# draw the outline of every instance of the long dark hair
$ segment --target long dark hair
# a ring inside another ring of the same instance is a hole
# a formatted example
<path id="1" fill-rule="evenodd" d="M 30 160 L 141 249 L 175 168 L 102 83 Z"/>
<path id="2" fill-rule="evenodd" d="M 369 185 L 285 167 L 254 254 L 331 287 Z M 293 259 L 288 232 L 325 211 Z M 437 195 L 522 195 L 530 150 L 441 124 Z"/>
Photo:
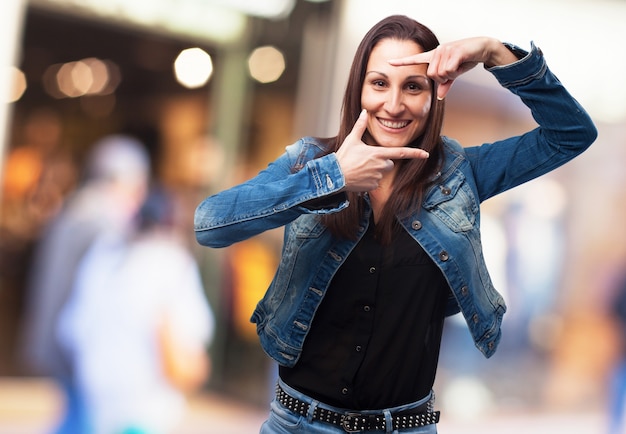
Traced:
<path id="1" fill-rule="evenodd" d="M 420 206 L 428 181 L 441 165 L 442 151 L 441 129 L 443 124 L 444 102 L 436 99 L 436 84 L 431 81 L 432 95 L 431 108 L 423 133 L 408 146 L 424 149 L 431 154 L 428 160 L 419 159 L 401 160 L 395 162 L 399 169 L 395 177 L 392 193 L 377 222 L 377 235 L 382 243 L 389 243 L 397 223 L 397 217 L 401 217 Z M 395 14 L 382 20 L 369 30 L 358 47 L 353 60 L 343 100 L 340 126 L 338 134 L 331 142 L 329 152 L 335 152 L 341 145 L 354 126 L 361 110 L 361 95 L 368 61 L 373 49 L 383 39 L 408 40 L 415 42 L 425 51 L 429 51 L 439 46 L 439 41 L 430 29 L 409 17 Z M 361 194 L 353 192 L 347 192 L 350 206 L 341 212 L 324 215 L 322 221 L 334 235 L 345 238 L 355 239 L 363 209 L 363 198 Z"/>

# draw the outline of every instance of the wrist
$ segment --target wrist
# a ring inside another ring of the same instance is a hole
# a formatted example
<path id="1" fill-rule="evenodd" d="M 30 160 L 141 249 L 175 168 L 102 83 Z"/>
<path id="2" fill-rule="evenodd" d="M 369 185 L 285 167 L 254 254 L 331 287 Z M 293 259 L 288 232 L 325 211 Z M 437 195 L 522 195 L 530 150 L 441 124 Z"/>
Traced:
<path id="1" fill-rule="evenodd" d="M 513 49 L 514 48 L 507 45 L 496 39 L 492 39 L 491 46 L 490 55 L 487 61 L 483 62 L 486 68 L 490 68 L 498 66 L 503 66 L 508 65 L 517 61 L 520 59 Z"/>

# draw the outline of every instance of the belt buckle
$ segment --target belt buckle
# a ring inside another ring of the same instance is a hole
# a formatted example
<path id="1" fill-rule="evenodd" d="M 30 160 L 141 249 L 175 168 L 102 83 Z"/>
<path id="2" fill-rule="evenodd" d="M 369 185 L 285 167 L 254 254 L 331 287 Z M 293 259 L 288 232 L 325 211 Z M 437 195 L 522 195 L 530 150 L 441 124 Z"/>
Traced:
<path id="1" fill-rule="evenodd" d="M 341 415 L 340 426 L 348 433 L 356 433 L 364 431 L 364 427 L 356 427 L 356 423 L 364 417 L 359 413 L 353 413 L 349 412 Z"/>

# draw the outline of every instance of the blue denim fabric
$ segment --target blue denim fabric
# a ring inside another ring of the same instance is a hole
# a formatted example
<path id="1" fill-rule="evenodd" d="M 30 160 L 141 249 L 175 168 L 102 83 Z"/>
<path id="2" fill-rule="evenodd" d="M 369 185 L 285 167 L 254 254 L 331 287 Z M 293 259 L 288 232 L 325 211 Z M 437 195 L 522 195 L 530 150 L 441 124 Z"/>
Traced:
<path id="1" fill-rule="evenodd" d="M 291 396 L 310 404 L 308 417 L 297 414 L 286 408 L 275 400 L 271 404 L 271 408 L 269 417 L 260 430 L 260 434 L 345 434 L 344 428 L 320 421 L 312 421 L 312 416 L 315 408 L 319 407 L 341 413 L 347 412 L 347 410 L 323 404 L 292 388 L 279 380 L 281 387 Z M 416 402 L 393 408 L 367 411 L 360 411 L 360 413 L 371 414 L 378 414 L 382 413 L 390 419 L 392 413 L 414 409 L 427 402 L 432 398 L 432 394 Z M 422 427 L 398 430 L 378 431 L 366 431 L 371 433 L 406 434 L 437 434 L 436 424 Z M 392 427 L 391 422 L 387 426 Z"/>
<path id="2" fill-rule="evenodd" d="M 64 395 L 65 400 L 63 413 L 61 415 L 61 419 L 52 432 L 55 434 L 89 434 L 93 432 L 90 422 L 89 412 L 86 402 L 79 389 L 73 380 L 64 378 L 60 378 L 56 380 Z"/>
<path id="3" fill-rule="evenodd" d="M 626 398 L 626 360 L 621 360 L 611 373 L 611 380 L 609 390 L 609 398 L 608 427 L 607 434 L 624 434 L 624 421 Z"/>
<path id="4" fill-rule="evenodd" d="M 444 165 L 425 195 L 421 209 L 402 219 L 401 223 L 441 269 L 454 295 L 449 301 L 447 315 L 462 312 L 477 347 L 487 358 L 494 354 L 501 336 L 501 323 L 506 307 L 503 299 L 493 286 L 483 256 L 480 235 L 480 202 L 544 174 L 564 164 L 587 149 L 597 136 L 596 128 L 585 111 L 548 69 L 541 51 L 533 44 L 530 53 L 514 64 L 489 69 L 501 85 L 520 97 L 529 108 L 539 127 L 525 134 L 476 147 L 465 148 L 452 139 L 444 137 Z M 334 153 L 323 156 L 323 145 L 315 138 L 305 137 L 287 148 L 285 153 L 254 178 L 240 185 L 205 199 L 196 209 L 194 226 L 198 243 L 213 247 L 223 247 L 273 228 L 285 226 L 282 256 L 276 275 L 252 317 L 257 326 L 261 344 L 268 355 L 284 366 L 295 366 L 316 310 L 333 276 L 359 240 L 337 240 L 320 224 L 319 214 L 339 211 L 348 205 L 341 192 L 346 184 Z M 306 201 L 331 197 L 337 199 L 322 209 L 308 209 Z M 365 209 L 358 239 L 365 233 L 369 223 L 369 209 Z"/>

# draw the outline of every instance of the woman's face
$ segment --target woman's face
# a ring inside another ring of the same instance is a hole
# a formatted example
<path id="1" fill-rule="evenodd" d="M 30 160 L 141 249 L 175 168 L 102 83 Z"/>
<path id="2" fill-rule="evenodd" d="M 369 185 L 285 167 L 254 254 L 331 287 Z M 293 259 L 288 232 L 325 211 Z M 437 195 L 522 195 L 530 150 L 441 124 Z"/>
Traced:
<path id="1" fill-rule="evenodd" d="M 431 106 L 432 86 L 426 74 L 428 64 L 402 66 L 391 66 L 388 60 L 412 55 L 424 51 L 419 45 L 409 40 L 383 39 L 372 50 L 367 66 L 361 97 L 361 106 L 368 111 L 367 131 L 363 140 L 370 145 L 388 147 L 403 147 L 413 141 L 423 132 Z"/>

